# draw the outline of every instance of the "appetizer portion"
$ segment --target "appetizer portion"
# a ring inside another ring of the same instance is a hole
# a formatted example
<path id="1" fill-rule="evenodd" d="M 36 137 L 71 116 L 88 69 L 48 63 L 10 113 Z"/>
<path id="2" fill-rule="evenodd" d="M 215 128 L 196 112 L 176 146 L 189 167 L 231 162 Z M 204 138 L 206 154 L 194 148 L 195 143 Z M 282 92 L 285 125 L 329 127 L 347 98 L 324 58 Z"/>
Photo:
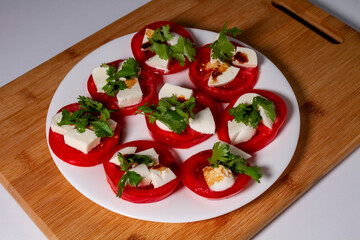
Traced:
<path id="1" fill-rule="evenodd" d="M 102 163 L 106 158 L 110 151 L 118 144 L 121 131 L 121 127 L 115 118 L 111 118 L 112 113 L 108 109 L 104 108 L 102 104 L 86 97 L 79 96 L 79 102 L 64 106 L 51 120 L 49 134 L 49 144 L 54 154 L 62 160 L 70 164 L 77 166 L 93 166 Z"/>
<path id="2" fill-rule="evenodd" d="M 113 150 L 107 160 L 103 164 L 106 174 L 107 180 L 116 196 L 124 200 L 136 203 L 147 203 L 159 201 L 169 196 L 176 188 L 180 181 L 177 165 L 171 152 L 165 147 L 155 142 L 142 140 L 139 140 L 120 145 Z"/>
<path id="3" fill-rule="evenodd" d="M 200 48 L 197 53 L 196 60 L 191 63 L 189 69 L 189 77 L 195 86 L 209 95 L 216 100 L 226 102 L 231 100 L 243 90 L 250 89 L 254 87 L 257 81 L 258 75 L 257 56 L 254 50 L 247 48 L 236 42 L 231 41 L 227 38 L 226 33 L 230 33 L 235 37 L 243 31 L 236 28 L 227 29 L 225 24 L 222 30 L 212 44 L 208 44 Z"/>
<path id="4" fill-rule="evenodd" d="M 282 126 L 285 120 L 287 113 L 286 103 L 278 96 L 271 92 L 263 90 L 253 90 L 243 92 L 243 93 L 226 107 L 224 114 L 219 127 L 218 136 L 220 140 L 230 143 L 247 152 L 252 153 L 263 148 L 274 140 L 279 130 Z"/>
<path id="5" fill-rule="evenodd" d="M 212 99 L 206 95 L 200 92 L 195 92 L 191 89 L 185 88 L 167 83 L 166 82 L 159 92 L 159 99 L 158 104 L 146 105 L 139 107 L 137 113 L 145 115 L 148 128 L 153 138 L 157 141 L 171 147 L 180 148 L 188 148 L 197 144 L 205 140 L 215 133 L 218 113 L 218 107 Z"/>
<path id="6" fill-rule="evenodd" d="M 203 197 L 213 199 L 220 199 L 232 196 L 239 192 L 247 185 L 251 178 L 260 183 L 260 178 L 262 177 L 262 173 L 258 172 L 262 169 L 256 166 L 249 166 L 246 160 L 252 156 L 233 146 L 223 142 L 217 142 L 214 145 L 212 150 L 206 150 L 198 153 L 192 156 L 184 162 L 181 168 L 181 179 L 184 185 L 197 194 Z"/>
<path id="7" fill-rule="evenodd" d="M 150 72 L 153 72 L 159 74 L 172 74 L 183 70 L 188 67 L 189 63 L 195 59 L 196 51 L 194 46 L 194 42 L 190 34 L 181 26 L 175 23 L 167 21 L 159 21 L 147 25 L 134 35 L 131 42 L 131 48 L 134 56 L 142 68 Z"/>
<path id="8" fill-rule="evenodd" d="M 103 103 L 108 108 L 112 110 L 118 110 L 114 113 L 117 115 L 133 115 L 137 109 L 137 107 L 153 100 L 156 96 L 157 82 L 161 80 L 161 76 L 142 70 L 134 58 L 130 58 L 125 60 L 119 60 L 105 64 L 105 63 L 98 67 L 94 68 L 88 80 L 87 85 L 88 90 L 92 98 Z"/>

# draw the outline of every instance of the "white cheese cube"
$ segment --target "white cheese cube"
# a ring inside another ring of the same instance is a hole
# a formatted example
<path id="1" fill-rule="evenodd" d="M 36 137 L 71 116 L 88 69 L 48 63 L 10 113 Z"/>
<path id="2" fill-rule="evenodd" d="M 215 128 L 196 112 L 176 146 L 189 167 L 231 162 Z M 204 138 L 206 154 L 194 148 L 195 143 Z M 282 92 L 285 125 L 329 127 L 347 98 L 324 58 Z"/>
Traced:
<path id="1" fill-rule="evenodd" d="M 249 125 L 246 125 L 242 122 L 239 123 L 235 121 L 235 119 L 231 121 L 228 121 L 228 133 L 232 144 L 237 144 L 248 141 L 249 140 L 255 135 L 256 131 L 256 129 L 255 129 Z"/>
<path id="2" fill-rule="evenodd" d="M 118 157 L 118 153 L 121 153 L 124 157 L 125 155 L 134 154 L 136 151 L 137 147 L 126 147 L 122 149 L 121 149 L 113 155 L 109 162 L 113 163 L 119 166 L 120 166 L 120 163 Z"/>
<path id="3" fill-rule="evenodd" d="M 196 114 L 194 119 L 190 118 L 189 121 L 189 126 L 196 131 L 206 134 L 214 134 L 215 132 L 216 125 L 211 111 L 210 108 L 206 108 L 200 111 Z"/>
<path id="4" fill-rule="evenodd" d="M 144 155 L 151 158 L 154 162 L 154 166 L 158 164 L 159 164 L 159 153 L 158 155 L 154 148 L 149 148 L 151 149 L 147 149 L 136 153 L 138 155 Z"/>
<path id="5" fill-rule="evenodd" d="M 243 104 L 250 105 L 253 103 L 253 99 L 258 96 L 263 97 L 259 95 L 254 93 L 248 93 L 239 97 L 237 101 L 235 102 L 234 107 L 238 106 L 239 104 Z M 260 115 L 262 118 L 262 123 L 267 127 L 271 129 L 273 124 L 273 122 L 266 114 L 264 109 L 261 106 L 259 107 Z"/>
<path id="6" fill-rule="evenodd" d="M 255 51 L 249 48 L 240 47 L 236 47 L 235 53 L 234 53 L 232 62 L 235 66 L 244 67 L 256 67 L 257 65 L 257 56 Z"/>
<path id="7" fill-rule="evenodd" d="M 97 89 L 97 92 L 100 93 L 104 93 L 106 92 L 102 89 L 107 83 L 106 79 L 109 77 L 107 74 L 108 67 L 95 67 L 97 68 L 93 69 L 92 74 L 93 80 Z"/>
<path id="8" fill-rule="evenodd" d="M 53 116 L 50 122 L 50 126 L 53 132 L 63 135 L 70 130 L 75 129 L 75 125 L 63 125 L 59 126 L 58 123 L 61 121 L 62 117 L 62 112 L 60 112 Z"/>
<path id="9" fill-rule="evenodd" d="M 229 66 L 229 65 L 218 60 L 216 61 L 214 65 L 212 73 L 210 75 L 208 82 L 208 86 L 213 86 L 213 87 L 225 85 L 234 80 L 240 70 L 240 68 L 232 66 Z M 211 62 L 214 62 L 213 58 L 212 60 L 211 58 Z"/>
<path id="10" fill-rule="evenodd" d="M 143 44 L 149 42 L 149 40 L 152 36 L 154 32 L 154 30 L 146 28 L 142 43 Z"/>
<path id="11" fill-rule="evenodd" d="M 167 41 L 167 43 L 171 46 L 176 45 L 178 41 L 178 40 L 181 35 L 177 33 L 171 32 L 172 37 L 173 36 L 171 40 Z"/>
<path id="12" fill-rule="evenodd" d="M 114 131 L 116 129 L 117 123 L 117 122 L 111 119 L 109 119 L 105 122 L 107 122 L 110 128 Z"/>
<path id="13" fill-rule="evenodd" d="M 161 129 L 165 131 L 170 131 L 171 132 L 173 131 L 169 129 L 165 124 L 160 121 L 156 120 L 155 122 L 157 126 Z"/>
<path id="14" fill-rule="evenodd" d="M 140 164 L 135 167 L 128 170 L 131 171 L 138 173 L 142 178 L 143 178 L 139 185 L 140 186 L 146 186 L 150 184 L 152 180 L 150 172 L 146 164 Z"/>
<path id="15" fill-rule="evenodd" d="M 237 100 L 234 105 L 234 107 L 239 106 L 237 105 L 242 104 L 251 105 L 253 102 L 253 98 L 259 96 L 260 96 L 260 95 L 253 93 L 247 93 L 242 95 L 237 99 Z"/>
<path id="16" fill-rule="evenodd" d="M 220 166 L 216 168 L 209 166 L 203 168 L 203 172 L 205 180 L 210 190 L 215 191 L 223 191 L 231 187 L 235 182 L 235 178 L 233 174 L 230 169 L 225 168 L 223 165 L 218 165 Z"/>
<path id="17" fill-rule="evenodd" d="M 172 95 L 174 95 L 178 98 L 182 98 L 186 100 L 190 99 L 190 98 L 193 94 L 193 90 L 175 85 L 170 84 L 166 82 L 160 90 L 158 95 L 160 100 L 162 98 L 172 97 Z"/>
<path id="18" fill-rule="evenodd" d="M 239 156 L 245 159 L 247 159 L 251 157 L 251 155 L 232 145 L 222 141 L 220 141 L 220 145 L 229 145 L 229 149 L 230 153 L 236 156 Z"/>
<path id="19" fill-rule="evenodd" d="M 84 129 L 86 130 L 82 133 L 78 132 L 78 130 L 77 129 L 73 129 L 64 134 L 64 138 L 65 144 L 66 144 L 86 154 L 98 145 L 100 144 L 100 140 L 101 138 L 96 136 L 94 131 L 89 129 Z"/>
<path id="20" fill-rule="evenodd" d="M 157 166 L 150 169 L 152 183 L 154 186 L 154 188 L 157 188 L 162 186 L 175 179 L 176 179 L 176 175 L 174 174 L 170 168 L 165 167 L 161 165 L 157 165 Z"/>
<path id="21" fill-rule="evenodd" d="M 133 78 L 135 79 L 124 80 L 128 88 L 127 88 L 123 90 L 119 90 L 116 96 L 118 101 L 118 106 L 121 108 L 131 106 L 139 103 L 142 101 L 143 95 L 141 88 L 141 87 L 137 78 Z"/>
<path id="22" fill-rule="evenodd" d="M 259 106 L 260 114 L 262 123 L 267 127 L 271 129 L 274 122 L 267 116 L 263 107 Z"/>
<path id="23" fill-rule="evenodd" d="M 145 63 L 151 67 L 166 71 L 168 71 L 168 69 L 169 59 L 162 59 L 156 54 L 145 61 Z"/>

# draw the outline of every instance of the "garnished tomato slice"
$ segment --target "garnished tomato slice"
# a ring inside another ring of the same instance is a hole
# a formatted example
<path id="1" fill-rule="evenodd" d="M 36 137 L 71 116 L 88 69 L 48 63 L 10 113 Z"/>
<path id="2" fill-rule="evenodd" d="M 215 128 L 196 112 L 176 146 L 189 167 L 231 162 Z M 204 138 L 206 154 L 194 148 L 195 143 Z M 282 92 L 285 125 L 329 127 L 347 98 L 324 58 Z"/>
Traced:
<path id="1" fill-rule="evenodd" d="M 228 122 L 235 118 L 229 114 L 229 109 L 233 107 L 239 97 L 244 94 L 249 93 L 254 93 L 258 94 L 262 96 L 268 100 L 274 103 L 277 116 L 273 125 L 271 129 L 267 127 L 260 122 L 257 129 L 256 133 L 249 141 L 233 145 L 242 150 L 248 153 L 252 153 L 258 151 L 266 146 L 274 140 L 278 132 L 282 126 L 286 118 L 287 113 L 287 109 L 286 104 L 279 96 L 269 91 L 263 90 L 254 89 L 250 90 L 244 91 L 237 95 L 233 100 L 226 108 L 222 117 L 218 131 L 218 135 L 219 139 L 223 141 L 231 144 L 228 132 Z"/>
<path id="2" fill-rule="evenodd" d="M 140 86 L 143 93 L 143 98 L 141 102 L 137 104 L 130 106 L 122 108 L 118 107 L 118 101 L 116 95 L 114 97 L 110 96 L 105 93 L 98 93 L 96 87 L 91 74 L 87 83 L 87 87 L 90 94 L 93 99 L 102 103 L 110 110 L 117 110 L 114 115 L 119 115 L 124 116 L 129 115 L 133 115 L 137 109 L 137 107 L 145 104 L 152 101 L 156 97 L 157 91 L 157 85 L 158 81 L 161 81 L 162 77 L 158 75 L 148 72 L 142 69 L 140 73 L 139 82 Z M 125 60 L 119 60 L 106 64 L 118 68 L 119 63 L 123 62 Z"/>
<path id="3" fill-rule="evenodd" d="M 196 60 L 191 63 L 189 67 L 189 75 L 190 79 L 194 84 L 197 88 L 206 93 L 216 100 L 224 102 L 228 102 L 232 100 L 241 92 L 248 89 L 252 89 L 255 85 L 257 81 L 258 77 L 258 67 L 251 68 L 241 67 L 235 79 L 225 85 L 216 87 L 212 86 L 208 86 L 208 83 L 212 69 L 205 68 L 210 60 L 211 49 L 209 48 L 210 44 L 207 44 L 199 49 L 197 52 Z M 238 47 L 244 47 L 237 42 L 232 42 L 235 48 Z"/>
<path id="4" fill-rule="evenodd" d="M 137 152 L 148 149 L 154 148 L 159 155 L 159 163 L 166 167 L 170 168 L 174 173 L 178 177 L 171 181 L 160 187 L 156 188 L 151 185 L 146 187 L 140 187 L 136 188 L 128 185 L 124 188 L 121 198 L 127 201 L 138 203 L 147 203 L 156 202 L 161 200 L 167 197 L 175 190 L 178 185 L 180 181 L 179 172 L 175 159 L 172 154 L 167 148 L 156 142 L 143 140 L 129 142 L 121 145 L 120 145 L 115 148 L 110 152 L 109 156 L 103 164 L 106 174 L 107 180 L 115 194 L 117 193 L 118 189 L 117 185 L 122 176 L 124 172 L 120 170 L 120 167 L 110 162 L 111 157 L 118 151 L 123 148 L 132 146 L 137 147 Z"/>
<path id="5" fill-rule="evenodd" d="M 107 157 L 110 151 L 119 143 L 121 131 L 121 125 L 115 117 L 110 118 L 118 123 L 112 137 L 108 137 L 102 138 L 100 144 L 96 147 L 86 154 L 76 149 L 65 144 L 63 135 L 53 132 L 50 127 L 49 134 L 49 144 L 53 152 L 57 157 L 66 162 L 73 165 L 78 166 L 87 167 L 96 165 L 102 163 Z M 64 107 L 58 111 L 60 113 L 62 109 L 66 109 L 70 112 L 74 112 L 80 109 L 79 103 L 74 103 Z"/>
<path id="6" fill-rule="evenodd" d="M 206 134 L 198 132 L 192 129 L 188 126 L 181 135 L 174 132 L 163 130 L 156 125 L 156 123 L 153 124 L 148 122 L 148 117 L 146 117 L 146 122 L 149 130 L 154 140 L 168 146 L 176 148 L 188 148 L 193 146 L 208 139 L 213 134 Z M 216 126 L 218 125 L 218 118 L 220 110 L 218 106 L 210 97 L 203 93 L 199 92 L 194 92 L 194 96 L 196 100 L 196 104 L 194 108 L 195 113 L 208 107 L 209 107 L 214 118 Z"/>
<path id="7" fill-rule="evenodd" d="M 156 54 L 150 51 L 151 50 L 143 51 L 141 49 L 142 43 L 146 28 L 154 30 L 163 26 L 170 25 L 170 32 L 174 32 L 194 42 L 190 34 L 186 29 L 179 25 L 175 23 L 168 21 L 159 21 L 147 25 L 134 35 L 131 42 L 131 47 L 134 57 L 141 67 L 141 68 L 145 69 L 150 72 L 152 72 L 163 75 L 175 73 L 183 70 L 188 67 L 189 63 L 188 59 L 186 59 L 184 66 L 181 66 L 179 62 L 175 59 L 171 59 L 168 66 L 168 71 L 163 70 L 152 67 L 146 64 L 145 61 Z"/>
<path id="8" fill-rule="evenodd" d="M 206 150 L 196 154 L 192 156 L 183 163 L 181 169 L 181 180 L 185 186 L 195 193 L 203 197 L 213 199 L 220 199 L 229 197 L 234 195 L 241 191 L 248 183 L 250 181 L 250 177 L 246 175 L 242 174 L 236 174 L 235 177 L 236 177 L 235 182 L 231 187 L 225 190 L 217 192 L 210 190 L 205 180 L 202 169 L 207 166 L 211 166 L 208 160 L 212 155 L 212 150 Z"/>

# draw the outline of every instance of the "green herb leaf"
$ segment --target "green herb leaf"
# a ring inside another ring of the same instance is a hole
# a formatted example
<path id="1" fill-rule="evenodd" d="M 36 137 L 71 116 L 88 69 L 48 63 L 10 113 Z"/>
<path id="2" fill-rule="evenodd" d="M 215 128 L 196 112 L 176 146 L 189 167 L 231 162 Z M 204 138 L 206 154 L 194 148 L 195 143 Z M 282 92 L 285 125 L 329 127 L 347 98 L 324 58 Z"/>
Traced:
<path id="1" fill-rule="evenodd" d="M 172 46 L 170 46 L 171 52 L 171 57 L 175 58 L 179 62 L 181 66 L 184 66 L 185 62 L 185 56 L 191 62 L 195 60 L 196 50 L 195 50 L 193 42 L 192 42 L 188 39 L 180 36 L 176 44 Z"/>
<path id="2" fill-rule="evenodd" d="M 112 129 L 110 127 L 106 121 L 96 121 L 91 123 L 92 127 L 93 126 L 95 133 L 96 136 L 99 137 L 112 137 L 114 133 Z"/>
<path id="3" fill-rule="evenodd" d="M 128 180 L 131 186 L 132 185 L 134 187 L 138 187 L 139 183 L 142 181 L 143 177 L 137 173 L 133 171 L 128 171 Z"/>
<path id="4" fill-rule="evenodd" d="M 195 60 L 196 51 L 193 42 L 186 38 L 180 36 L 176 44 L 172 46 L 167 45 L 167 41 L 170 41 L 173 37 L 170 31 L 170 27 L 171 26 L 167 25 L 155 30 L 152 36 L 149 40 L 151 44 L 150 50 L 156 53 L 160 58 L 165 60 L 174 58 L 179 62 L 181 66 L 184 66 L 187 57 L 190 62 Z"/>
<path id="5" fill-rule="evenodd" d="M 128 179 L 129 171 L 128 171 L 124 173 L 121 178 L 119 182 L 118 181 L 117 189 L 118 189 L 117 193 L 117 197 L 121 198 L 124 188 L 126 185 Z"/>
<path id="6" fill-rule="evenodd" d="M 228 144 L 221 144 L 221 142 L 214 143 L 212 156 L 208 159 L 209 163 L 215 168 L 219 166 L 219 165 L 223 165 L 225 167 L 230 169 L 231 171 L 250 176 L 252 178 L 259 183 L 260 183 L 260 178 L 262 177 L 261 168 L 260 168 L 256 166 L 249 166 L 247 165 L 247 161 L 240 156 L 236 156 L 236 155 L 230 153 L 229 146 Z"/>
<path id="7" fill-rule="evenodd" d="M 276 117 L 276 115 L 274 103 L 260 96 L 257 96 L 253 98 L 253 103 L 250 105 L 240 104 L 237 106 L 230 109 L 229 110 L 229 114 L 233 116 L 236 122 L 242 122 L 246 125 L 249 125 L 256 129 L 262 117 L 261 118 L 259 107 L 261 106 L 264 110 L 266 115 L 274 122 Z"/>
<path id="8" fill-rule="evenodd" d="M 227 21 L 224 25 L 222 30 L 224 33 L 232 35 L 233 37 L 237 37 L 239 35 L 243 33 L 244 32 L 236 27 L 230 28 L 232 29 L 227 29 L 227 23 L 228 23 Z"/>
<path id="9" fill-rule="evenodd" d="M 113 136 L 113 131 L 110 127 L 106 121 L 110 118 L 110 111 L 104 107 L 102 104 L 87 97 L 79 96 L 79 101 L 78 102 L 80 105 L 80 109 L 72 113 L 65 109 L 62 110 L 62 119 L 58 124 L 59 126 L 64 125 L 75 125 L 76 129 L 81 133 L 85 132 L 85 127 L 93 126 L 96 136 L 101 137 L 109 137 Z"/>
<path id="10" fill-rule="evenodd" d="M 188 126 L 189 118 L 194 118 L 193 108 L 195 105 L 195 99 L 196 98 L 192 97 L 188 100 L 184 102 L 179 101 L 174 94 L 172 97 L 160 99 L 157 106 L 155 105 L 147 106 L 147 103 L 143 106 L 138 107 L 136 114 L 142 114 L 148 117 L 150 123 L 154 123 L 156 119 L 165 124 L 169 129 L 178 134 L 181 134 L 186 128 Z"/>
<path id="11" fill-rule="evenodd" d="M 120 80 L 120 78 L 131 79 L 139 76 L 140 69 L 138 64 L 136 60 L 133 58 L 129 58 L 122 63 L 122 66 L 118 73 L 116 68 L 112 66 L 104 64 L 102 64 L 102 67 L 106 67 L 108 68 L 107 73 L 108 77 L 106 81 L 107 81 L 107 84 L 102 88 L 106 93 L 108 95 L 114 97 L 117 92 L 122 90 L 127 89 L 127 87 L 126 83 L 122 80 Z"/>
<path id="12" fill-rule="evenodd" d="M 127 160 L 132 163 L 135 162 L 141 164 L 145 164 L 149 167 L 152 167 L 154 164 L 154 160 L 151 158 L 145 155 L 138 155 L 134 154 L 130 154 L 128 155 L 127 156 Z"/>
<path id="13" fill-rule="evenodd" d="M 277 115 L 276 115 L 274 103 L 273 102 L 259 96 L 257 96 L 253 99 L 254 105 L 261 106 L 264 110 L 266 115 L 274 122 Z"/>
<path id="14" fill-rule="evenodd" d="M 220 32 L 217 40 L 210 44 L 210 47 L 212 51 L 211 57 L 214 59 L 218 59 L 222 61 L 223 62 L 231 62 L 231 59 L 235 50 L 234 46 L 232 44 L 226 36 L 227 35 L 224 34 L 229 33 L 236 37 L 238 35 L 243 32 L 235 27 L 231 29 L 227 29 L 227 23 L 225 23 L 221 32 Z"/>

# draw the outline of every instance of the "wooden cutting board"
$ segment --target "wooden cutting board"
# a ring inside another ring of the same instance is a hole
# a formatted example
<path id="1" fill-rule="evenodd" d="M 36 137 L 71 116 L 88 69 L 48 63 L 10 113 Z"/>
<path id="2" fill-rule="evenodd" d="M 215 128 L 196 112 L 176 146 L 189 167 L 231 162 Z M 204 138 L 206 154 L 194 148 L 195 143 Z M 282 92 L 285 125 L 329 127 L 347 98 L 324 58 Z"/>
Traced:
<path id="1" fill-rule="evenodd" d="M 249 1 L 242 0 L 202 1 L 187 0 L 179 1 L 154 0 L 71 47 L 10 83 L 0 89 L 0 110 L 1 144 L 0 181 L 44 233 L 48 238 L 73 239 L 95 238 L 102 239 L 111 238 L 146 239 L 201 239 L 222 237 L 226 239 L 247 239 L 255 234 L 312 186 L 341 161 L 360 144 L 360 69 L 360 48 L 359 33 L 313 5 L 305 1 L 269 1 L 265 0 Z M 275 184 L 256 200 L 239 209 L 220 217 L 200 222 L 175 224 L 157 223 L 132 219 L 109 211 L 94 203 L 82 195 L 65 180 L 52 160 L 46 143 L 45 124 L 47 109 L 57 86 L 74 65 L 89 53 L 103 44 L 123 35 L 137 31 L 146 24 L 160 20 L 169 20 L 185 26 L 216 31 L 220 31 L 225 21 L 229 21 L 229 27 L 236 26 L 246 31 L 238 38 L 263 53 L 282 71 L 295 92 L 301 112 L 301 131 L 298 146 L 289 166 Z M 308 28 L 319 29 L 322 37 Z M 297 16 L 295 21 L 289 14 Z M 337 44 L 330 43 L 324 36 Z M 279 9 L 286 10 L 287 14 Z"/>

